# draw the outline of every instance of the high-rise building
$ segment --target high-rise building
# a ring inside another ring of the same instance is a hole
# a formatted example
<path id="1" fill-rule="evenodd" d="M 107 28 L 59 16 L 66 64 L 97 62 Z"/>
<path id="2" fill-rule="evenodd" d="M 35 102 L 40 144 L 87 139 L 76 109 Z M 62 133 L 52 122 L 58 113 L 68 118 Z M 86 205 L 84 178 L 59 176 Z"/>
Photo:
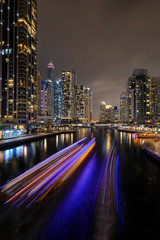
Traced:
<path id="1" fill-rule="evenodd" d="M 6 0 L 4 1 L 0 1 L 0 48 L 0 120 L 3 122 L 13 122 L 17 124 L 33 124 L 36 122 L 37 114 L 37 101 L 36 97 L 37 89 L 37 41 L 37 0 Z"/>
<path id="2" fill-rule="evenodd" d="M 60 78 L 59 80 L 55 81 L 54 84 L 54 117 L 55 121 L 57 119 L 61 119 L 61 115 L 62 101 L 62 83 Z"/>
<path id="3" fill-rule="evenodd" d="M 45 84 L 48 90 L 48 104 L 49 116 L 53 116 L 51 117 L 54 118 L 54 72 L 55 68 L 52 62 L 51 61 L 48 65 L 47 70 L 47 78 L 45 82 Z"/>
<path id="4" fill-rule="evenodd" d="M 91 122 L 92 120 L 92 90 L 89 88 L 85 88 L 84 92 L 85 94 L 85 119 L 88 121 L 86 122 Z"/>
<path id="5" fill-rule="evenodd" d="M 85 120 L 85 102 L 86 104 L 85 99 L 86 101 L 85 96 L 85 87 L 83 85 L 79 85 L 77 86 L 76 87 L 76 120 L 78 120 L 82 122 L 85 122 L 86 118 Z"/>
<path id="6" fill-rule="evenodd" d="M 108 105 L 104 102 L 102 102 L 100 108 L 100 121 L 104 123 L 107 123 L 114 122 L 115 118 L 115 117 L 114 113 L 115 114 L 113 110 L 113 107 L 110 105 Z"/>
<path id="7" fill-rule="evenodd" d="M 118 106 L 115 106 L 111 109 L 113 109 L 113 121 L 115 121 L 115 122 L 119 120 L 119 111 Z"/>
<path id="8" fill-rule="evenodd" d="M 38 112 L 38 116 L 42 115 L 42 109 L 41 105 L 42 101 L 42 93 L 41 89 L 42 81 L 40 72 L 38 72 L 37 83 L 37 98 Z"/>
<path id="9" fill-rule="evenodd" d="M 123 92 L 120 97 L 120 121 L 125 122 L 129 121 L 128 120 L 128 97 L 126 92 Z"/>
<path id="10" fill-rule="evenodd" d="M 152 118 L 155 118 L 160 117 L 160 77 L 151 77 L 150 86 L 150 113 Z"/>
<path id="11" fill-rule="evenodd" d="M 65 122 L 70 122 L 72 119 L 72 115 L 73 117 L 72 113 L 73 109 L 72 104 L 72 73 L 69 71 L 63 71 L 62 74 L 62 79 L 61 77 L 62 85 L 62 121 Z"/>
<path id="12" fill-rule="evenodd" d="M 74 119 L 75 121 L 76 117 L 76 87 L 78 83 L 77 82 L 77 75 L 74 69 L 73 68 L 72 75 L 72 119 Z"/>
<path id="13" fill-rule="evenodd" d="M 106 105 L 105 119 L 106 122 L 109 123 L 114 121 L 114 116 L 113 107 L 110 105 Z"/>
<path id="14" fill-rule="evenodd" d="M 100 121 L 102 122 L 106 122 L 106 103 L 104 102 L 102 102 L 100 108 Z"/>
<path id="15" fill-rule="evenodd" d="M 49 116 L 49 112 L 48 101 L 48 88 L 46 86 L 44 81 L 42 81 L 41 86 L 41 97 L 42 95 L 41 104 L 41 110 L 42 114 L 40 115 L 45 116 Z"/>
<path id="16" fill-rule="evenodd" d="M 129 120 L 144 121 L 150 118 L 150 106 L 149 101 L 150 103 L 149 96 L 149 86 L 150 80 L 147 74 L 147 70 L 143 69 L 135 69 L 131 77 L 129 77 L 128 82 L 128 118 Z"/>

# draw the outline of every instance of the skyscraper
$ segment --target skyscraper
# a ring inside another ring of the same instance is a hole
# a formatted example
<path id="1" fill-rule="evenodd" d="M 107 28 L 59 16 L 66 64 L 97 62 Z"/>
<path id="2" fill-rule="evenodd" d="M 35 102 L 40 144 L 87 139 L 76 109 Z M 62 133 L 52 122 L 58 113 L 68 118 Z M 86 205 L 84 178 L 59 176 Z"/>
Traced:
<path id="1" fill-rule="evenodd" d="M 120 97 L 120 120 L 123 122 L 127 122 L 128 120 L 128 97 L 126 92 L 123 92 Z"/>
<path id="2" fill-rule="evenodd" d="M 102 122 L 106 122 L 106 103 L 104 102 L 102 102 L 100 108 L 100 121 Z"/>
<path id="3" fill-rule="evenodd" d="M 147 70 L 143 69 L 135 69 L 131 77 L 129 77 L 128 82 L 128 116 L 129 120 L 144 121 L 148 119 L 149 119 L 150 115 L 149 92 L 149 86 L 150 80 L 147 74 Z"/>
<path id="4" fill-rule="evenodd" d="M 113 121 L 115 121 L 115 122 L 119 120 L 119 111 L 118 106 L 115 106 L 111 109 L 113 109 Z"/>
<path id="5" fill-rule="evenodd" d="M 47 78 L 45 82 L 45 84 L 48 90 L 48 103 L 49 115 L 53 117 L 51 118 L 54 118 L 54 72 L 55 68 L 52 62 L 51 61 L 48 65 L 47 70 Z"/>
<path id="6" fill-rule="evenodd" d="M 13 122 L 17 124 L 34 124 L 36 120 L 37 116 L 37 102 L 36 98 L 37 84 L 37 18 L 37 0 L 6 0 L 4 1 L 0 1 L 1 10 L 0 13 L 0 97 L 0 120 L 4 122 Z"/>
<path id="7" fill-rule="evenodd" d="M 160 118 L 160 77 L 151 77 L 150 86 L 150 107 L 151 117 L 154 118 Z"/>
<path id="8" fill-rule="evenodd" d="M 37 98 L 38 112 L 38 116 L 41 116 L 42 114 L 42 109 L 41 105 L 42 99 L 42 93 L 41 89 L 42 81 L 40 72 L 38 72 L 37 83 Z"/>
<path id="9" fill-rule="evenodd" d="M 82 122 L 85 122 L 86 121 L 85 116 L 85 106 L 86 102 L 85 93 L 85 87 L 83 85 L 80 85 L 76 86 L 76 95 L 75 93 L 76 99 L 76 120 L 78 120 Z"/>
<path id="10" fill-rule="evenodd" d="M 74 69 L 73 68 L 72 75 L 72 119 L 74 119 L 75 121 L 76 117 L 76 87 L 78 83 L 77 82 L 77 75 Z"/>
<path id="11" fill-rule="evenodd" d="M 73 108 L 72 107 L 72 73 L 69 71 L 63 71 L 62 74 L 62 79 L 61 77 L 62 85 L 62 121 L 65 122 L 70 122 L 72 119 L 72 112 Z"/>
<path id="12" fill-rule="evenodd" d="M 84 93 L 85 93 L 84 97 L 85 95 L 85 119 L 88 121 L 86 122 L 91 122 L 92 120 L 92 90 L 89 88 L 85 88 Z"/>
<path id="13" fill-rule="evenodd" d="M 54 82 L 54 119 L 56 120 L 61 119 L 61 115 L 62 101 L 62 86 L 61 79 L 60 79 Z"/>
<path id="14" fill-rule="evenodd" d="M 44 81 L 42 81 L 41 86 L 41 95 L 42 97 L 41 102 L 41 106 L 42 116 L 49 116 L 49 112 L 48 101 L 48 88 L 46 86 Z"/>

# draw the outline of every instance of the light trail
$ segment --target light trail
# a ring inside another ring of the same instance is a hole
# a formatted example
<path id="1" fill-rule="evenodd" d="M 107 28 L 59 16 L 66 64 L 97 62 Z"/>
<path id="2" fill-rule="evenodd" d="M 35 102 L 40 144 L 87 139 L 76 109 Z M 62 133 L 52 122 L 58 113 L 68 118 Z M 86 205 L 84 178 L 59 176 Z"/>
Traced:
<path id="1" fill-rule="evenodd" d="M 67 158 L 71 156 L 78 151 L 81 147 L 79 147 L 79 148 L 75 150 L 76 151 L 70 153 L 67 157 L 63 158 L 55 165 L 47 171 L 33 181 L 28 185 L 22 189 L 22 190 L 18 192 L 12 197 L 8 200 L 5 202 L 7 203 L 13 200 L 20 195 L 25 191 L 29 189 L 29 188 L 35 184 L 40 180 L 44 178 L 43 177 L 47 176 L 47 174 L 48 174 L 54 170 L 55 168 L 61 164 L 66 160 L 67 160 Z"/>
<path id="2" fill-rule="evenodd" d="M 67 147 L 59 152 L 55 154 L 50 157 L 34 166 L 25 172 L 14 179 L 8 183 L 2 186 L 1 189 L 3 190 L 1 190 L 2 192 L 6 190 L 15 184 L 19 182 L 31 174 L 35 172 L 35 170 L 38 170 L 44 166 L 45 164 L 51 162 L 49 161 L 53 161 L 53 157 L 54 155 L 54 158 L 58 157 L 64 153 L 66 153 L 67 150 L 71 150 L 74 146 L 79 144 L 85 141 L 88 138 L 84 138 L 75 143 Z"/>
<path id="3" fill-rule="evenodd" d="M 50 157 L 33 167 L 10 182 L 1 187 L 1 192 L 5 192 L 10 197 L 4 204 L 10 203 L 12 207 L 14 204 L 18 207 L 26 202 L 27 208 L 36 201 L 40 201 L 54 188 L 58 187 L 70 177 L 84 160 L 94 147 L 95 145 L 95 138 L 90 140 L 84 138 Z"/>

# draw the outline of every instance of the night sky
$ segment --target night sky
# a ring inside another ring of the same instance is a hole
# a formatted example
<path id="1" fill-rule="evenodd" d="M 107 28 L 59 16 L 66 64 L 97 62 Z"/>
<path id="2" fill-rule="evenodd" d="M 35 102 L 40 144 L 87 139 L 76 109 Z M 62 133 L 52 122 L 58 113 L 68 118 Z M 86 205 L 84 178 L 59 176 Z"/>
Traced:
<path id="1" fill-rule="evenodd" d="M 160 75 L 160 0 L 68 0 L 38 0 L 39 30 L 39 69 L 42 74 L 42 78 L 46 79 L 46 66 L 51 59 L 55 66 L 56 78 L 60 77 L 61 71 L 75 69 L 78 75 L 78 83 L 83 84 L 87 87 L 91 87 L 93 91 L 93 100 L 94 120 L 99 118 L 99 108 L 102 101 L 106 101 L 107 104 L 115 105 L 119 105 L 119 100 L 121 92 L 126 89 L 126 83 L 128 78 L 132 73 L 134 67 L 139 68 L 147 68 L 151 77 Z"/>

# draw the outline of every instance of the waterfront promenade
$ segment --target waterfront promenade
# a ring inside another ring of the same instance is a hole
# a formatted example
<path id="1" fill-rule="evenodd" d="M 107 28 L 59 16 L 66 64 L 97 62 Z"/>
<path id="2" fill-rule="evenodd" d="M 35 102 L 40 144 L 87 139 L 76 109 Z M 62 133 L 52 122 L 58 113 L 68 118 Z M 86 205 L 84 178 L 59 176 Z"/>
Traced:
<path id="1" fill-rule="evenodd" d="M 8 148 L 20 145 L 26 143 L 33 141 L 39 140 L 44 138 L 56 135 L 68 133 L 73 133 L 76 131 L 74 130 L 63 130 L 61 131 L 56 131 L 49 133 L 43 133 L 28 135 L 15 138 L 8 139 L 2 140 L 0 140 L 0 149 Z"/>
<path id="2" fill-rule="evenodd" d="M 143 146 L 143 150 L 148 154 L 154 158 L 160 161 L 160 140 L 146 140 L 148 141 L 144 141 Z"/>

